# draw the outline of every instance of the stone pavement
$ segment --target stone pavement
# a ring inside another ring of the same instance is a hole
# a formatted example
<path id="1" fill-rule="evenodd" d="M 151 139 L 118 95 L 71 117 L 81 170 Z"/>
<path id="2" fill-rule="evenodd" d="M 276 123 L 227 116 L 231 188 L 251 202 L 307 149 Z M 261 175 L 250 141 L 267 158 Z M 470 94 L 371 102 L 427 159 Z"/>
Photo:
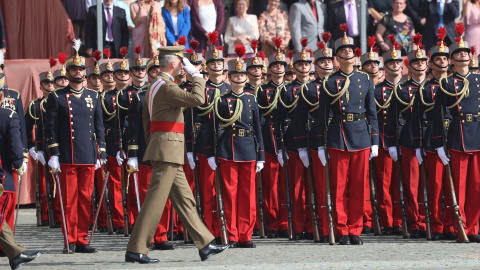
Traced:
<path id="1" fill-rule="evenodd" d="M 186 245 L 181 241 L 177 241 L 175 251 L 153 251 L 149 253 L 150 257 L 159 259 L 161 263 L 154 265 L 145 265 L 124 263 L 124 254 L 128 238 L 120 235 L 95 234 L 92 241 L 92 246 L 98 248 L 100 252 L 90 255 L 84 254 L 62 255 L 63 241 L 61 230 L 36 226 L 35 209 L 21 209 L 19 215 L 19 223 L 17 233 L 17 241 L 32 251 L 38 250 L 44 252 L 41 256 L 31 263 L 24 265 L 21 269 L 46 269 L 50 270 L 63 269 L 152 269 L 156 268 L 179 269 L 233 269 L 387 269 L 480 269 L 480 244 L 473 243 L 465 244 L 460 244 L 450 241 L 429 242 L 424 239 L 420 240 L 405 240 L 398 236 L 375 236 L 371 235 L 363 237 L 365 244 L 361 246 L 345 246 L 322 244 L 315 244 L 311 241 L 299 241 L 293 242 L 286 239 L 252 239 L 257 245 L 257 249 L 230 249 L 219 255 L 215 256 L 204 262 L 200 261 L 197 250 L 194 245 Z M 0 269 L 9 269 L 7 258 L 0 258 Z"/>

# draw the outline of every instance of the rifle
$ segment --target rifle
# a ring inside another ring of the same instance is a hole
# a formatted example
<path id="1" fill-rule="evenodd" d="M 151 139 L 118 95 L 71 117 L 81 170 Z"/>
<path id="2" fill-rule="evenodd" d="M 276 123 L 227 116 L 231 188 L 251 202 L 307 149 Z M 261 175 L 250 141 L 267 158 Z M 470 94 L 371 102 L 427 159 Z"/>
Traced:
<path id="1" fill-rule="evenodd" d="M 104 184 L 99 200 L 99 204 L 105 200 L 106 187 L 108 182 L 109 172 L 107 172 L 106 177 L 104 173 L 103 175 L 104 179 Z M 98 218 L 101 207 L 102 206 L 98 205 L 95 212 L 93 228 L 90 235 L 88 244 L 89 243 L 90 244 L 92 239 L 93 233 L 94 230 L 97 225 Z M 111 220 L 108 221 L 110 222 L 107 221 L 109 232 L 111 235 L 110 230 L 113 234 L 113 226 Z"/>
<path id="2" fill-rule="evenodd" d="M 374 231 L 374 235 L 377 236 L 382 234 L 380 225 L 379 220 L 379 215 L 378 211 L 376 198 L 375 183 L 375 162 L 373 157 L 369 162 L 369 177 L 370 195 L 370 199 L 372 210 L 372 220 Z M 368 126 L 370 137 L 371 135 L 371 126 L 370 125 Z"/>
<path id="3" fill-rule="evenodd" d="M 288 236 L 289 240 L 293 240 L 293 223 L 292 204 L 290 195 L 290 191 L 289 178 L 287 166 L 287 151 L 285 146 L 284 137 L 284 133 L 288 127 L 290 123 L 290 119 L 286 118 L 285 122 L 281 121 L 280 128 L 280 132 L 281 146 L 283 154 L 282 157 L 284 165 L 282 166 L 283 168 L 284 182 L 285 186 L 286 198 L 287 213 L 288 231 Z"/>
<path id="4" fill-rule="evenodd" d="M 60 202 L 62 218 L 63 222 L 63 227 L 65 234 L 65 239 L 67 251 L 67 254 L 70 254 L 74 252 L 74 250 L 70 250 L 69 242 L 68 237 L 68 227 L 66 221 L 65 212 L 63 202 L 63 198 L 61 189 L 60 182 L 58 174 L 59 171 L 53 170 L 49 172 L 52 174 L 53 174 L 57 184 L 60 198 Z"/>
<path id="5" fill-rule="evenodd" d="M 44 175 L 46 190 L 46 195 L 48 211 L 49 226 L 50 228 L 54 228 L 55 226 L 54 213 L 52 202 L 53 197 L 51 193 L 51 180 L 48 165 L 47 163 L 44 167 Z M 43 149 L 44 155 L 47 155 L 47 147 L 45 141 L 46 143 L 46 131 L 45 124 L 43 121 L 44 118 L 42 113 L 42 138 L 44 138 Z M 42 112 L 41 106 L 41 102 L 40 105 L 40 112 Z"/>
<path id="6" fill-rule="evenodd" d="M 257 172 L 256 175 L 257 196 L 257 212 L 260 225 L 260 238 L 264 238 L 265 236 L 264 214 L 263 203 L 263 197 L 262 182 L 263 184 L 261 172 Z M 257 142 L 256 137 L 254 137 L 256 142 L 256 148 L 257 162 L 258 160 L 258 155 L 260 147 L 259 143 Z"/>
<path id="7" fill-rule="evenodd" d="M 329 174 L 329 164 L 328 143 L 328 125 L 326 125 L 324 133 L 324 141 L 325 153 L 326 163 L 324 169 L 325 167 L 325 187 L 326 191 L 327 207 L 327 213 L 329 225 L 329 245 L 334 245 L 335 243 L 334 227 L 333 216 L 333 211 L 331 199 L 330 179 Z"/>
<path id="8" fill-rule="evenodd" d="M 37 226 L 41 226 L 42 224 L 42 205 L 40 196 L 40 180 L 38 158 L 35 161 L 34 165 L 35 171 L 35 190 L 36 206 L 36 210 Z M 35 125 L 34 123 L 35 131 L 35 136 L 37 135 L 37 128 L 38 130 L 35 103 L 33 103 L 34 109 L 34 117 Z M 37 144 L 38 139 L 36 136 L 35 139 L 35 150 L 38 154 L 38 142 Z"/>
<path id="9" fill-rule="evenodd" d="M 214 153 L 215 161 L 217 162 L 217 166 L 215 172 L 215 177 L 214 181 L 216 195 L 217 205 L 218 209 L 217 209 L 219 217 L 220 223 L 221 233 L 221 237 L 222 245 L 226 245 L 228 242 L 225 214 L 224 212 L 222 192 L 221 186 L 220 171 L 220 164 L 218 164 L 217 151 L 218 144 L 217 139 L 217 128 L 215 124 L 215 116 L 216 115 L 212 114 L 213 120 L 214 138 L 213 136 L 214 144 Z"/>
<path id="10" fill-rule="evenodd" d="M 406 214 L 404 196 L 403 192 L 402 175 L 402 168 L 401 161 L 399 137 L 400 137 L 400 130 L 398 108 L 396 110 L 396 138 L 397 160 L 396 164 L 397 168 L 397 178 L 399 190 L 399 196 L 402 219 L 402 221 L 403 231 L 402 229 L 403 237 L 404 239 L 409 238 L 408 226 Z"/>
<path id="11" fill-rule="evenodd" d="M 109 171 L 108 173 L 107 166 L 103 164 L 102 169 L 102 174 L 104 181 L 104 185 L 105 195 L 103 199 L 103 201 L 98 201 L 104 203 L 107 215 L 107 223 L 108 233 L 109 235 L 113 234 L 113 223 L 112 212 L 110 204 L 109 192 L 108 181 L 110 173 Z"/>
<path id="12" fill-rule="evenodd" d="M 192 129 L 191 133 L 192 139 L 192 150 L 193 158 L 195 163 L 195 167 L 193 171 L 194 183 L 194 193 L 196 202 L 197 210 L 197 211 L 202 219 L 203 220 L 204 218 L 202 205 L 201 198 L 201 194 L 198 173 L 199 175 L 198 164 L 196 157 L 196 134 L 195 129 L 196 131 L 194 120 L 193 108 L 190 108 Z"/>
<path id="13" fill-rule="evenodd" d="M 455 224 L 457 228 L 457 234 L 458 232 L 457 241 L 459 243 L 468 243 L 469 241 L 464 228 L 462 218 L 457 201 L 456 196 L 454 183 L 452 178 L 450 162 L 445 167 L 445 172 L 447 184 L 448 191 L 451 196 L 451 202 L 453 210 L 454 220 Z M 443 145 L 446 153 L 448 156 L 447 147 L 447 133 L 445 125 L 444 109 L 442 105 L 441 111 L 442 123 Z"/>
<path id="14" fill-rule="evenodd" d="M 307 180 L 309 189 L 310 203 L 310 210 L 312 217 L 314 241 L 316 243 L 320 242 L 319 221 L 316 206 L 316 199 L 314 179 L 313 165 L 312 161 L 311 152 L 309 148 L 310 144 L 310 139 L 311 123 L 313 120 L 308 119 L 306 125 L 306 137 L 307 149 L 306 149 L 310 165 L 307 169 L 308 171 L 307 176 Z"/>
<path id="15" fill-rule="evenodd" d="M 123 163 L 120 167 L 121 175 L 121 182 L 122 204 L 123 208 L 124 230 L 124 236 L 128 237 L 129 233 L 129 219 L 128 215 L 127 194 L 127 185 L 126 181 L 125 176 L 125 170 L 124 172 L 125 167 Z M 122 130 L 120 122 L 120 113 L 117 113 L 118 125 L 119 131 L 119 150 L 121 157 L 123 154 L 123 145 L 122 136 L 123 138 Z"/>
<path id="16" fill-rule="evenodd" d="M 427 187 L 426 175 L 425 160 L 425 156 L 423 150 L 423 128 L 422 123 L 420 117 L 420 126 L 419 139 L 420 153 L 423 159 L 423 161 L 421 165 L 420 166 L 420 180 L 422 184 L 423 188 L 424 202 L 425 215 L 426 229 L 426 236 L 427 240 L 432 240 L 431 220 L 429 208 L 429 199 Z"/>

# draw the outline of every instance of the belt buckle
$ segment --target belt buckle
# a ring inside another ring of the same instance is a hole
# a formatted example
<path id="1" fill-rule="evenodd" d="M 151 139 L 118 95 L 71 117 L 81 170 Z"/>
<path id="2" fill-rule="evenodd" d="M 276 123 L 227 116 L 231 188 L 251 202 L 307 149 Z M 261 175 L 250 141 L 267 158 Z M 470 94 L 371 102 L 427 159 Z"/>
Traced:
<path id="1" fill-rule="evenodd" d="M 238 137 L 245 137 L 245 129 L 238 129 Z"/>
<path id="2" fill-rule="evenodd" d="M 347 114 L 347 120 L 346 118 L 347 122 L 349 122 L 353 121 L 353 117 L 354 118 L 352 113 L 348 113 L 350 114 Z"/>
<path id="3" fill-rule="evenodd" d="M 472 122 L 473 120 L 473 115 L 471 114 L 466 114 L 466 122 Z"/>
<path id="4" fill-rule="evenodd" d="M 201 124 L 199 123 L 195 123 L 194 126 L 194 131 L 196 131 L 200 130 L 201 126 Z"/>

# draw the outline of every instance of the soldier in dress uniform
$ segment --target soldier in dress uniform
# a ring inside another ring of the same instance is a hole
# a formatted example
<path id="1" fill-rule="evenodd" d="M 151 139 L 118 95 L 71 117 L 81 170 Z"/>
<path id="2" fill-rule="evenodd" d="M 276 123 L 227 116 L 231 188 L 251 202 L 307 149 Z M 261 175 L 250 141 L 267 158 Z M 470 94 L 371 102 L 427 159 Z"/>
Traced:
<path id="1" fill-rule="evenodd" d="M 27 263 L 33 260 L 41 254 L 39 251 L 32 254 L 25 254 L 26 249 L 17 243 L 8 223 L 6 221 L 6 217 L 10 207 L 14 207 L 15 204 L 10 204 L 9 201 L 12 200 L 16 191 L 16 184 L 17 180 L 12 173 L 12 169 L 15 168 L 16 174 L 22 176 L 24 172 L 23 166 L 24 166 L 23 144 L 21 140 L 21 132 L 19 116 L 15 111 L 0 107 L 0 205 L 2 206 L 0 212 L 0 244 L 3 248 L 2 255 L 8 257 L 11 269 L 18 269 L 23 263 Z M 4 80 L 4 74 L 0 74 L 0 80 Z"/>
<path id="2" fill-rule="evenodd" d="M 430 59 L 429 64 L 432 70 L 433 78 L 427 80 L 423 83 L 415 94 L 415 102 L 413 106 L 412 130 L 413 142 L 419 164 L 425 161 L 425 166 L 428 176 L 427 184 L 432 235 L 432 240 L 442 240 L 445 232 L 445 238 L 451 240 L 457 239 L 453 233 L 452 212 L 450 207 L 446 207 L 442 210 L 442 189 L 444 177 L 444 167 L 432 143 L 433 119 L 441 116 L 432 114 L 437 94 L 440 90 L 440 79 L 447 76 L 449 50 L 443 40 L 446 33 L 445 27 L 440 27 L 437 32 L 440 44 L 430 49 Z M 450 196 L 445 196 L 445 206 L 450 206 L 451 204 Z M 446 119 L 451 118 L 449 111 L 446 109 Z M 423 140 L 420 143 L 420 133 L 421 131 Z M 445 219 L 441 218 L 445 210 Z"/>
<path id="3" fill-rule="evenodd" d="M 48 164 L 55 177 L 59 177 L 62 194 L 66 223 L 61 227 L 65 237 L 68 231 L 68 248 L 65 241 L 64 253 L 95 253 L 97 249 L 90 247 L 87 239 L 91 210 L 91 195 L 93 190 L 95 169 L 99 167 L 106 162 L 106 149 L 104 137 L 104 129 L 100 96 L 97 92 L 84 88 L 83 83 L 85 79 L 85 58 L 78 56 L 80 42 L 74 42 L 77 54 L 66 59 L 66 70 L 69 81 L 69 86 L 57 90 L 48 96 L 46 108 L 47 113 L 46 134 L 50 158 Z M 66 226 L 67 232 L 62 229 Z"/>
<path id="4" fill-rule="evenodd" d="M 286 68 L 284 79 L 285 82 L 292 82 L 294 79 L 295 81 L 295 75 L 292 58 L 293 58 L 294 51 L 292 50 L 291 50 L 287 52 L 289 63 Z"/>
<path id="5" fill-rule="evenodd" d="M 87 79 L 88 87 L 93 90 L 98 92 L 102 92 L 103 90 L 101 78 L 101 74 L 100 67 L 98 61 L 102 58 L 102 54 L 99 50 L 95 50 L 93 54 L 94 62 L 95 60 L 95 65 L 87 68 Z"/>
<path id="6" fill-rule="evenodd" d="M 148 83 L 151 83 L 153 81 L 155 81 L 159 72 L 158 59 L 159 58 L 155 57 L 150 59 L 149 59 L 147 63 L 147 72 L 148 78 L 147 76 Z"/>
<path id="7" fill-rule="evenodd" d="M 317 137 L 320 136 L 318 126 L 319 122 L 317 109 L 319 108 L 320 92 L 324 78 L 333 71 L 333 50 L 326 45 L 332 36 L 329 32 L 322 33 L 322 41 L 318 42 L 318 49 L 314 54 L 314 64 L 316 67 L 317 78 L 302 85 L 300 92 L 301 97 L 298 101 L 295 111 L 295 142 L 300 157 L 308 157 L 301 160 L 307 169 L 310 165 L 307 151 L 311 152 L 317 206 L 316 208 L 318 213 L 321 237 L 320 242 L 328 243 L 328 221 L 326 204 L 325 179 L 325 171 L 318 158 L 318 152 Z M 310 127 L 309 136 L 310 140 L 308 144 L 306 139 L 307 127 L 308 123 Z M 312 233 L 312 222 L 307 229 L 310 235 Z M 308 237 L 313 239 L 313 235 Z"/>
<path id="8" fill-rule="evenodd" d="M 65 62 L 67 57 L 67 54 L 63 52 L 60 52 L 57 57 L 59 62 L 62 66 L 63 67 L 59 69 L 54 71 L 53 76 L 54 74 L 54 79 L 55 89 L 62 88 L 66 87 L 68 84 L 68 79 L 65 66 Z"/>
<path id="9" fill-rule="evenodd" d="M 479 69 L 478 56 L 476 54 L 476 48 L 475 46 L 471 46 L 470 48 L 471 52 L 471 58 L 472 58 L 470 62 L 469 69 L 472 73 L 479 73 Z"/>
<path id="10" fill-rule="evenodd" d="M 251 240 L 256 218 L 255 181 L 256 173 L 260 172 L 263 168 L 265 160 L 263 141 L 261 130 L 260 115 L 255 95 L 243 91 L 246 81 L 246 64 L 241 58 L 245 52 L 243 45 L 237 45 L 235 49 L 238 58 L 228 62 L 230 79 L 233 90 L 217 97 L 214 102 L 215 117 L 209 120 L 211 128 L 208 133 L 206 147 L 208 162 L 211 169 L 215 170 L 217 166 L 216 158 L 218 158 L 223 181 L 223 199 L 229 243 L 230 247 L 255 248 L 256 246 Z M 223 133 L 218 133 L 216 146 L 214 142 L 214 129 L 224 129 Z M 217 156 L 213 156 L 216 150 Z"/>
<path id="11" fill-rule="evenodd" d="M 268 238 L 278 238 L 276 237 L 288 238 L 288 232 L 286 198 L 283 169 L 279 166 L 283 166 L 283 159 L 280 164 L 277 155 L 277 147 L 276 145 L 277 131 L 274 126 L 275 120 L 278 115 L 279 97 L 280 92 L 284 85 L 284 80 L 285 70 L 287 65 L 285 56 L 280 50 L 282 38 L 273 38 L 276 45 L 277 51 L 269 57 L 269 67 L 271 75 L 271 81 L 263 83 L 260 85 L 256 94 L 261 115 L 262 115 L 262 132 L 265 151 L 265 167 L 262 171 L 262 187 L 265 213 L 269 226 L 269 231 L 267 235 Z"/>
<path id="12" fill-rule="evenodd" d="M 123 57 L 122 61 L 119 62 L 115 62 L 113 65 L 114 72 L 113 73 L 116 84 L 116 89 L 119 91 L 130 86 L 131 84 L 131 80 L 129 67 L 128 62 L 125 58 L 125 57 L 128 52 L 128 48 L 126 47 L 122 47 L 121 49 L 120 47 L 120 52 Z"/>
<path id="13" fill-rule="evenodd" d="M 146 255 L 155 230 L 161 218 L 164 206 L 169 197 L 173 205 L 199 250 L 200 257 L 203 261 L 215 254 L 219 253 L 226 249 L 228 245 L 220 246 L 214 245 L 214 238 L 200 218 L 196 210 L 195 201 L 184 174 L 182 167 L 185 161 L 184 130 L 184 122 L 183 113 L 184 107 L 198 106 L 204 102 L 204 80 L 199 72 L 184 58 L 183 65 L 186 71 L 192 75 L 194 85 L 191 93 L 181 90 L 173 81 L 173 75 L 178 73 L 182 66 L 182 56 L 183 46 L 161 47 L 158 56 L 159 66 L 161 71 L 156 82 L 150 86 L 145 98 L 147 106 L 143 108 L 142 115 L 144 129 L 147 146 L 143 159 L 151 161 L 153 166 L 151 181 L 145 200 L 138 217 L 130 239 L 125 257 L 125 262 L 158 263 L 157 259 L 151 259 Z M 158 211 L 158 206 L 162 210 Z"/>
<path id="14" fill-rule="evenodd" d="M 397 168 L 388 151 L 388 147 L 393 145 L 387 145 L 387 117 L 392 99 L 394 98 L 393 89 L 401 82 L 402 74 L 402 59 L 401 50 L 398 50 L 399 43 L 393 42 L 391 46 L 391 50 L 383 53 L 382 57 L 385 68 L 385 80 L 375 86 L 375 100 L 377 112 L 378 125 L 380 140 L 379 138 L 380 148 L 377 156 L 374 160 L 375 164 L 375 180 L 376 186 L 375 186 L 380 225 L 383 229 L 383 235 L 402 234 L 402 220 L 399 202 L 399 191 L 397 177 Z M 394 35 L 390 37 L 394 39 Z"/>
<path id="15" fill-rule="evenodd" d="M 420 184 L 420 170 L 419 163 L 415 154 L 415 147 L 413 143 L 412 130 L 413 106 L 415 99 L 415 94 L 421 86 L 425 79 L 427 68 L 427 57 L 424 49 L 420 49 L 422 35 L 418 34 L 413 37 L 414 41 L 418 48 L 408 53 L 408 63 L 411 74 L 411 79 L 403 82 L 396 86 L 393 90 L 394 95 L 391 100 L 391 104 L 387 118 L 387 144 L 389 148 L 389 155 L 394 161 L 398 161 L 398 155 L 402 155 L 402 178 L 405 200 L 405 208 L 408 224 L 408 228 L 411 238 L 415 238 L 426 237 L 426 227 L 419 210 L 419 187 L 422 191 Z M 401 131 L 398 139 L 401 147 L 401 153 L 397 153 L 396 143 L 397 137 L 396 132 L 401 125 Z"/>
<path id="16" fill-rule="evenodd" d="M 246 66 L 248 82 L 245 87 L 246 87 L 244 91 L 248 93 L 255 94 L 257 88 L 262 82 L 262 69 L 264 65 L 264 60 L 257 55 L 258 40 L 252 40 L 250 45 L 254 51 L 254 56 L 245 60 L 247 67 Z"/>
<path id="17" fill-rule="evenodd" d="M 330 179 L 325 179 L 331 182 L 331 192 L 333 199 L 335 228 L 341 245 L 351 244 L 358 245 L 364 244 L 360 236 L 363 224 L 365 189 L 369 171 L 368 159 L 378 156 L 378 127 L 374 99 L 374 90 L 373 83 L 368 75 L 354 70 L 354 40 L 346 35 L 347 29 L 346 24 L 342 24 L 340 28 L 346 34 L 335 42 L 336 59 L 340 64 L 339 70 L 325 77 L 323 83 L 318 113 L 319 120 L 318 155 L 323 165 L 326 165 L 325 139 L 323 135 L 328 125 L 328 135 L 327 145 L 330 157 Z M 329 125 L 328 118 L 331 109 L 333 117 Z"/>
<path id="18" fill-rule="evenodd" d="M 479 234 L 480 198 L 477 193 L 480 188 L 480 144 L 478 137 L 480 126 L 480 75 L 469 72 L 468 66 L 471 60 L 470 50 L 466 41 L 462 37 L 465 28 L 461 24 L 456 26 L 457 34 L 461 38 L 449 46 L 450 58 L 455 66 L 455 73 L 447 77 L 442 78 L 439 83 L 440 89 L 437 93 L 434 108 L 432 144 L 443 164 L 450 162 L 457 200 L 465 231 L 470 241 L 480 243 L 480 238 Z M 442 129 L 444 124 L 441 116 L 444 109 L 449 109 L 453 119 L 448 128 L 447 150 L 443 145 Z"/>
<path id="19" fill-rule="evenodd" d="M 293 219 L 293 240 L 299 240 L 303 239 L 303 233 L 305 230 L 305 200 L 304 195 L 305 171 L 304 161 L 308 160 L 308 156 L 300 157 L 294 140 L 295 120 L 294 116 L 297 106 L 297 102 L 301 99 L 300 94 L 300 90 L 303 84 L 309 81 L 309 74 L 311 66 L 310 53 L 305 50 L 307 39 L 303 37 L 301 45 L 305 45 L 301 51 L 294 54 L 292 60 L 294 71 L 296 75 L 296 79 L 282 87 L 279 99 L 279 110 L 275 128 L 280 132 L 284 132 L 284 141 L 286 149 L 288 153 L 283 153 L 281 146 L 280 136 L 277 136 L 277 145 L 278 161 L 283 160 L 283 155 L 287 155 L 288 160 L 289 180 L 292 205 Z M 281 125 L 285 127 L 285 130 L 280 130 Z M 279 121 L 285 121 L 283 125 Z"/>

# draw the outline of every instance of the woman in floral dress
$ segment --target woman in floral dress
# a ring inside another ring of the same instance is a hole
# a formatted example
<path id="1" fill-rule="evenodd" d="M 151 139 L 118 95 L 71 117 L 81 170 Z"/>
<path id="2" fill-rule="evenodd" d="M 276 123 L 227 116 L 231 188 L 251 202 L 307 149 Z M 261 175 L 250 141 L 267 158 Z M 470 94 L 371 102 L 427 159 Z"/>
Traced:
<path id="1" fill-rule="evenodd" d="M 260 40 L 262 44 L 262 49 L 265 53 L 268 58 L 271 55 L 275 52 L 275 45 L 273 41 L 274 37 L 280 37 L 283 41 L 281 46 L 281 50 L 284 54 L 291 38 L 291 35 L 288 22 L 288 15 L 285 11 L 278 9 L 280 2 L 279 0 L 268 0 L 268 10 L 264 12 L 259 16 L 258 23 L 259 28 Z"/>

